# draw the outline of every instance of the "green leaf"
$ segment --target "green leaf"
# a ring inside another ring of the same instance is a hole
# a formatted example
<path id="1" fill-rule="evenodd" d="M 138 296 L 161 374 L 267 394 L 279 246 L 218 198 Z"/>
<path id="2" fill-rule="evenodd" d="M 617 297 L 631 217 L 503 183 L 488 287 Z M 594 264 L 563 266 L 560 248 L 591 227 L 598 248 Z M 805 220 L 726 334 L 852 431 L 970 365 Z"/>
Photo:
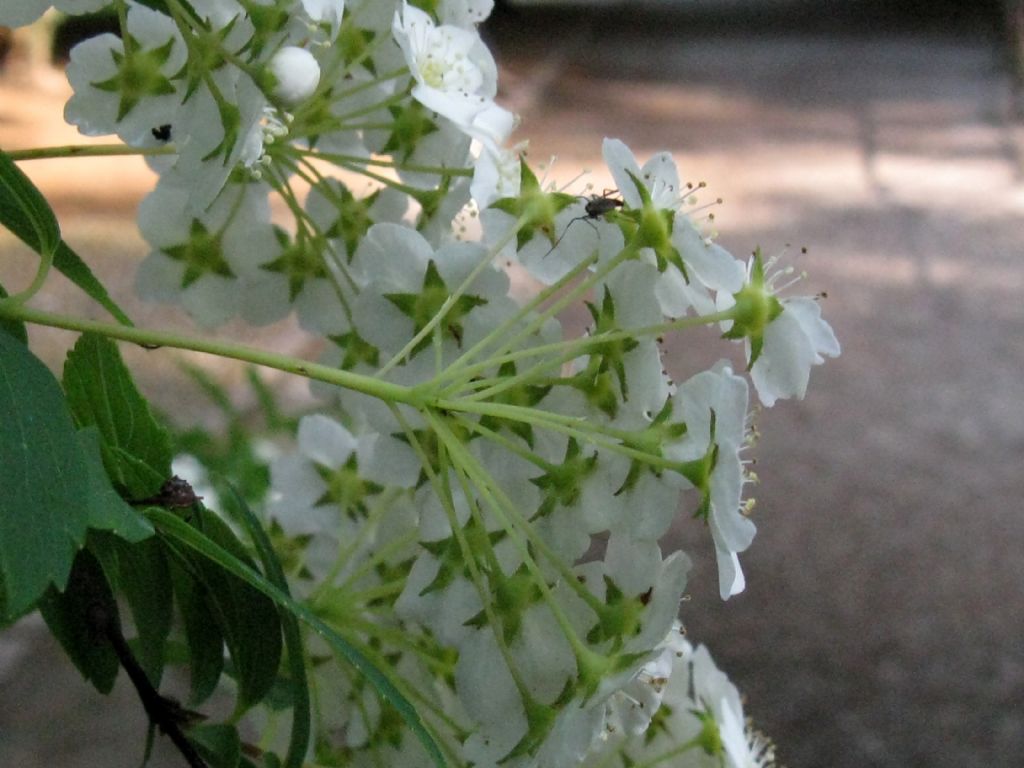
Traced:
<path id="1" fill-rule="evenodd" d="M 6 153 L 0 151 L 0 222 L 38 253 L 53 255 L 61 239 L 58 221 L 43 195 L 27 176 L 19 169 Z"/>
<path id="2" fill-rule="evenodd" d="M 75 553 L 84 543 L 87 526 L 90 488 L 87 461 L 81 449 L 59 385 L 48 369 L 19 340 L 0 332 L 0 489 L 0 580 L 4 586 L 0 598 L 0 625 L 12 620 L 31 609 L 49 585 L 65 588 Z"/>
<path id="3" fill-rule="evenodd" d="M 28 341 L 26 328 L 23 322 L 8 318 L 0 318 L 0 332 L 4 332 L 13 337 L 22 343 L 27 345 Z M 8 294 L 2 285 L 0 285 L 0 300 L 8 297 Z"/>
<path id="4" fill-rule="evenodd" d="M 88 550 L 81 550 L 76 557 L 66 589 L 62 592 L 51 587 L 39 604 L 40 611 L 48 626 L 78 670 L 102 694 L 110 694 L 119 668 L 119 661 L 110 643 L 98 633 L 91 616 L 98 606 L 113 616 L 117 616 L 117 606 L 100 564 Z"/>
<path id="5" fill-rule="evenodd" d="M 104 308 L 121 324 L 131 326 L 132 322 L 111 298 L 105 288 L 94 275 L 86 263 L 62 240 L 56 218 L 46 200 L 32 182 L 13 162 L 7 154 L 0 150 L 0 223 L 40 255 L 51 254 L 53 258 L 53 266 Z"/>
<path id="6" fill-rule="evenodd" d="M 123 500 L 113 488 L 103 465 L 99 432 L 95 427 L 91 426 L 78 431 L 77 437 L 86 461 L 86 468 L 89 491 L 84 500 L 86 504 L 87 524 L 90 529 L 109 531 L 129 542 L 138 542 L 153 535 L 154 530 L 151 524 L 137 511 Z"/>
<path id="7" fill-rule="evenodd" d="M 190 729 L 188 733 L 189 740 L 195 745 L 203 758 L 216 768 L 237 768 L 241 760 L 241 741 L 237 730 L 233 725 L 225 724 L 204 724 Z"/>
<path id="8" fill-rule="evenodd" d="M 293 718 L 288 751 L 283 768 L 301 768 L 308 748 L 311 729 L 311 712 L 310 697 L 300 628 L 294 614 L 281 607 L 280 616 L 287 654 L 292 696 Z M 283 570 L 269 538 L 257 519 L 240 494 L 232 487 L 235 505 L 242 524 L 254 544 L 268 581 L 285 595 L 291 597 Z"/>
<path id="9" fill-rule="evenodd" d="M 189 702 L 193 705 L 201 704 L 209 698 L 216 688 L 224 667 L 224 640 L 215 615 L 205 596 L 206 587 L 195 579 L 185 564 L 172 559 L 171 564 L 172 581 L 183 623 L 189 654 L 190 687 Z"/>
<path id="10" fill-rule="evenodd" d="M 192 565 L 205 589 L 204 596 L 219 627 L 230 654 L 238 684 L 238 710 L 243 711 L 259 702 L 269 691 L 276 679 L 282 651 L 281 625 L 276 607 L 272 601 L 248 584 L 203 557 L 191 557 Z M 254 567 L 244 547 L 227 525 L 211 511 L 197 504 L 194 525 L 210 540 L 250 568 Z"/>
<path id="11" fill-rule="evenodd" d="M 113 481 L 130 499 L 143 499 L 154 495 L 171 474 L 172 449 L 169 434 L 155 419 L 147 402 L 137 390 L 114 342 L 96 334 L 87 333 L 82 335 L 68 355 L 64 366 L 63 383 L 74 419 L 81 426 L 96 425 L 102 437 L 104 463 Z"/>
<path id="12" fill-rule="evenodd" d="M 133 326 L 133 322 L 117 304 L 112 299 L 103 285 L 95 276 L 85 261 L 61 239 L 54 255 L 53 266 L 91 298 L 101 305 L 108 312 L 122 325 Z"/>
<path id="13" fill-rule="evenodd" d="M 388 677 L 386 672 L 374 665 L 363 654 L 303 605 L 297 602 L 226 550 L 172 513 L 153 508 L 148 511 L 149 517 L 166 536 L 189 547 L 201 555 L 257 589 L 311 628 L 327 642 L 336 653 L 350 664 L 370 682 L 384 700 L 391 704 L 423 745 L 434 763 L 441 768 L 447 768 L 447 764 L 435 740 L 415 709 Z"/>
<path id="14" fill-rule="evenodd" d="M 133 645 L 136 657 L 154 688 L 159 687 L 165 662 L 165 645 L 171 628 L 173 600 L 170 572 L 162 541 L 155 536 L 140 543 L 131 544 L 109 534 L 98 532 L 89 536 L 89 548 L 100 562 L 113 590 L 123 595 L 131 611 L 137 637 Z"/>

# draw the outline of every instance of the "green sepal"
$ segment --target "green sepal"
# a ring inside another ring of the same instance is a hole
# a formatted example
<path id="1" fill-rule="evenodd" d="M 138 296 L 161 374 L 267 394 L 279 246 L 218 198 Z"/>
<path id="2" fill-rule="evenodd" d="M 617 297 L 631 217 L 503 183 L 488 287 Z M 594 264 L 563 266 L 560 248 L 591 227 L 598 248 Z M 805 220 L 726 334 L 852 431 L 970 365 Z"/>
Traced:
<path id="1" fill-rule="evenodd" d="M 408 293 L 388 293 L 382 295 L 413 322 L 414 335 L 423 330 L 442 311 L 452 295 L 444 281 L 433 259 L 428 262 L 420 291 Z M 477 307 L 487 304 L 487 299 L 466 293 L 460 296 L 448 307 L 435 332 L 446 332 L 460 347 L 463 333 L 462 319 Z M 426 335 L 411 351 L 409 356 L 413 356 L 431 344 L 431 335 Z"/>
<path id="2" fill-rule="evenodd" d="M 527 693 L 523 695 L 523 704 L 527 722 L 527 732 L 511 751 L 498 761 L 499 765 L 521 756 L 534 754 L 544 743 L 557 721 L 558 713 L 568 706 L 576 692 L 576 681 L 569 677 L 556 700 L 549 705 L 537 701 Z"/>
<path id="3" fill-rule="evenodd" d="M 644 429 L 635 431 L 632 436 L 623 439 L 623 445 L 659 458 L 663 458 L 663 446 L 667 443 L 675 442 L 686 434 L 688 428 L 684 422 L 669 422 L 673 409 L 672 397 L 668 397 L 660 411 Z M 638 481 L 643 471 L 648 471 L 659 478 L 662 470 L 639 458 L 632 458 L 627 475 L 620 487 L 614 492 L 615 497 L 633 489 Z"/>
<path id="4" fill-rule="evenodd" d="M 626 596 L 618 586 L 609 576 L 605 575 L 604 580 L 606 589 L 604 604 L 598 610 L 598 621 L 589 631 L 586 638 L 591 645 L 598 645 L 606 641 L 612 641 L 611 649 L 614 653 L 621 648 L 624 642 L 641 631 L 641 617 L 650 598 L 650 592 L 634 597 Z"/>
<path id="5" fill-rule="evenodd" d="M 635 239 L 634 245 L 639 248 L 649 247 L 654 251 L 658 270 L 663 273 L 670 263 L 682 273 L 685 282 L 689 283 L 688 272 L 679 252 L 673 244 L 671 238 L 674 226 L 675 210 L 658 208 L 654 206 L 649 190 L 633 173 L 627 170 L 641 198 L 640 214 L 636 219 L 636 229 L 631 236 Z"/>
<path id="6" fill-rule="evenodd" d="M 523 159 L 520 164 L 521 170 L 520 192 L 518 196 L 502 198 L 492 203 L 489 207 L 502 211 L 516 218 L 525 218 L 525 224 L 517 231 L 517 249 L 521 250 L 534 236 L 537 231 L 542 232 L 553 246 L 557 240 L 555 217 L 563 210 L 579 200 L 576 196 L 558 192 L 545 192 L 541 189 L 539 181 Z"/>
<path id="7" fill-rule="evenodd" d="M 747 368 L 748 372 L 763 351 L 764 333 L 768 325 L 784 311 L 781 301 L 766 288 L 762 255 L 759 247 L 753 254 L 753 262 L 749 282 L 733 295 L 735 303 L 731 310 L 732 316 L 732 327 L 721 336 L 727 339 L 736 340 L 747 338 L 750 344 L 750 357 Z"/>
<path id="8" fill-rule="evenodd" d="M 547 516 L 559 506 L 570 507 L 578 501 L 582 492 L 583 481 L 595 470 L 598 457 L 596 451 L 588 456 L 583 455 L 578 441 L 574 438 L 569 438 L 564 457 L 560 463 L 551 465 L 546 472 L 537 477 L 530 478 L 530 482 L 544 492 L 544 498 L 533 519 Z"/>

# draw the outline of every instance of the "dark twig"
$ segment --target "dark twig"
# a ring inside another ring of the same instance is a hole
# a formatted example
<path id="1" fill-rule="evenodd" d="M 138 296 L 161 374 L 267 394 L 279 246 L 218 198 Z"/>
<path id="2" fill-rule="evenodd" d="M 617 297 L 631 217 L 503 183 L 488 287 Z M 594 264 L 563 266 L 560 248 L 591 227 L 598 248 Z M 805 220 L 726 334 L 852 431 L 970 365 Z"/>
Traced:
<path id="1" fill-rule="evenodd" d="M 161 695 L 153 686 L 135 657 L 121 629 L 118 617 L 102 604 L 94 603 L 90 608 L 90 621 L 95 630 L 109 642 L 135 688 L 151 723 L 170 739 L 186 760 L 190 768 L 208 768 L 206 763 L 181 729 L 181 723 L 188 722 L 192 715 L 173 700 Z"/>

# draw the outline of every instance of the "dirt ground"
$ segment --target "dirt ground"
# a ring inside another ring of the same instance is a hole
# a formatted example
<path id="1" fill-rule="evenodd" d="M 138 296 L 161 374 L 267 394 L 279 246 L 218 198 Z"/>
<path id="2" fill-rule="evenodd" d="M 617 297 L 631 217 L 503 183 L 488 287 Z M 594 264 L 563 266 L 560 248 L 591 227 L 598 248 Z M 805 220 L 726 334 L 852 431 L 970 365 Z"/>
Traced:
<path id="1" fill-rule="evenodd" d="M 683 519 L 676 533 L 696 559 L 683 620 L 746 694 L 748 713 L 777 741 L 779 755 L 790 768 L 986 768 L 1021 765 L 1024 754 L 1024 301 L 1024 129 L 1010 117 L 1011 94 L 997 44 L 984 26 L 795 23 L 787 17 L 725 25 L 705 17 L 528 13 L 490 29 L 503 71 L 503 100 L 522 114 L 534 161 L 557 154 L 553 176 L 564 181 L 589 168 L 600 190 L 600 141 L 605 135 L 623 138 L 641 157 L 668 148 L 690 180 L 705 180 L 726 202 L 716 213 L 722 243 L 739 254 L 759 245 L 768 253 L 781 253 L 809 275 L 797 290 L 829 293 L 824 309 L 843 345 L 843 356 L 814 371 L 807 400 L 781 403 L 759 416 L 757 537 L 745 558 L 748 591 L 722 604 L 706 533 Z M 0 766 L 137 766 L 145 725 L 129 691 L 120 690 L 112 704 L 92 694 L 31 622 L 0 641 Z M 69 240 L 107 265 L 119 296 L 130 295 L 131 276 L 121 265 L 144 254 L 126 219 L 150 179 L 138 163 L 120 161 L 77 174 L 39 164 L 29 169 L 56 200 Z M 0 147 L 76 140 L 47 119 L 58 114 L 63 85 L 50 76 L 28 90 L 10 78 L 0 81 Z M 190 417 L 185 390 L 147 370 L 146 390 Z M 671 363 L 680 375 L 709 359 L 678 348 Z M 295 332 L 286 324 L 273 331 L 284 344 Z M 0 251 L 0 270 L 11 268 L 10 248 Z M 710 359 L 737 351 L 718 346 Z"/>

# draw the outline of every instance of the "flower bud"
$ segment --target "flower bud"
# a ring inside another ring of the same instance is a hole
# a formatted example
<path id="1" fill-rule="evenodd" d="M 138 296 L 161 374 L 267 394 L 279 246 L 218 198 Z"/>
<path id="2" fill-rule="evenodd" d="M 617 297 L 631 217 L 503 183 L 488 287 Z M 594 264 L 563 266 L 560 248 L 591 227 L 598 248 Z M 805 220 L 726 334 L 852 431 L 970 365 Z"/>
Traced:
<path id="1" fill-rule="evenodd" d="M 319 82 L 320 76 L 320 67 L 313 55 L 306 50 L 295 46 L 285 46 L 274 55 L 269 64 L 273 95 L 289 107 L 301 103 L 313 94 Z"/>

